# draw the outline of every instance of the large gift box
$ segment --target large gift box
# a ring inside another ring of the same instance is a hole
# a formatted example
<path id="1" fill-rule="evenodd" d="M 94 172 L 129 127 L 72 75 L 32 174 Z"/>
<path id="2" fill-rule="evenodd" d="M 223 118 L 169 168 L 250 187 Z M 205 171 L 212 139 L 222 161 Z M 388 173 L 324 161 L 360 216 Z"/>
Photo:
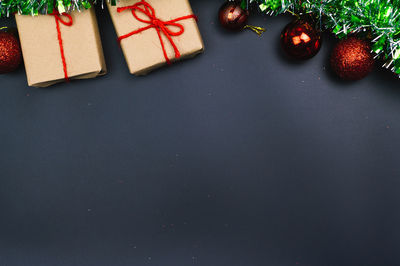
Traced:
<path id="1" fill-rule="evenodd" d="M 96 17 L 93 8 L 61 14 L 56 11 L 50 14 L 34 16 L 26 15 L 15 15 L 16 19 L 26 71 L 29 86 L 42 87 L 46 87 L 55 83 L 71 79 L 82 79 L 93 78 L 106 73 L 106 67 Z"/>
<path id="2" fill-rule="evenodd" d="M 144 75 L 162 65 L 181 59 L 191 57 L 203 51 L 204 47 L 203 42 L 197 24 L 197 19 L 194 15 L 188 0 L 119 0 L 116 5 L 111 5 L 108 0 L 108 8 L 129 69 L 132 74 L 139 75 Z"/>

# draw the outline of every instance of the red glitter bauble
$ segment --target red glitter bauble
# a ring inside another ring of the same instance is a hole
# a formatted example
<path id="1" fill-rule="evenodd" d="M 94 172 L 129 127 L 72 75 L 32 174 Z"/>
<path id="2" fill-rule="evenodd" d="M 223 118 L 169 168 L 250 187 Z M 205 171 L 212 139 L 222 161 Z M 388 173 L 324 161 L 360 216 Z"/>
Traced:
<path id="1" fill-rule="evenodd" d="M 231 30 L 237 31 L 243 29 L 243 28 L 246 24 L 249 14 L 247 10 L 242 9 L 239 3 L 227 1 L 220 9 L 219 12 L 219 20 L 221 25 L 225 28 Z"/>
<path id="2" fill-rule="evenodd" d="M 339 41 L 333 50 L 330 58 L 330 62 L 332 69 L 341 79 L 346 80 L 359 80 L 367 76 L 372 70 L 374 66 L 374 60 L 373 56 L 371 52 L 371 46 L 370 42 L 355 37 L 352 37 Z"/>
<path id="3" fill-rule="evenodd" d="M 21 49 L 17 37 L 13 34 L 8 32 L 4 32 L 0 31 L 0 74 L 11 72 L 13 71 L 20 65 L 22 57 L 21 54 Z"/>
<path id="4" fill-rule="evenodd" d="M 320 49 L 321 45 L 321 36 L 320 31 L 313 27 L 312 23 L 302 19 L 298 19 L 290 23 L 286 26 L 282 32 L 281 37 L 281 45 L 285 53 L 290 57 L 294 59 L 301 60 L 305 60 L 311 58 L 317 54 Z"/>

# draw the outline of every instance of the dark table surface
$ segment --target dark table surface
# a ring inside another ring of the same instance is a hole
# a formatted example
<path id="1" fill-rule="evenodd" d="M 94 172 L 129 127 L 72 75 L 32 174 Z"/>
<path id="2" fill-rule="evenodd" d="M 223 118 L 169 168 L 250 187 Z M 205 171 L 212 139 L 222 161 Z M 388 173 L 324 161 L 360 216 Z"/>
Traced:
<path id="1" fill-rule="evenodd" d="M 41 89 L 27 87 L 23 66 L 15 73 L 0 76 L 0 266 L 37 265 L 163 265 L 244 265 L 287 266 L 400 265 L 400 81 L 388 72 L 378 69 L 366 79 L 355 83 L 342 83 L 328 72 L 327 59 L 334 41 L 326 35 L 323 48 L 317 57 L 302 64 L 293 63 L 282 56 L 278 45 L 280 31 L 291 18 L 258 16 L 252 18 L 251 23 L 266 26 L 268 30 L 261 39 L 251 32 L 228 34 L 219 29 L 215 16 L 221 1 L 192 0 L 192 6 L 200 18 L 199 24 L 206 46 L 206 53 L 194 59 L 159 70 L 145 77 L 134 77 L 129 74 L 107 11 L 98 10 L 98 17 L 109 73 L 104 77 Z M 1 25 L 14 23 L 3 19 Z"/>

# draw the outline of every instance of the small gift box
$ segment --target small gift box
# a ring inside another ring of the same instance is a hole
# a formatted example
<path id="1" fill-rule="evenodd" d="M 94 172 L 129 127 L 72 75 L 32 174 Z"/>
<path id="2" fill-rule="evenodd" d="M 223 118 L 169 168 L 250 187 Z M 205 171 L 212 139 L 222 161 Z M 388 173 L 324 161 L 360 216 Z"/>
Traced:
<path id="1" fill-rule="evenodd" d="M 170 63 L 178 59 L 191 57 L 203 51 L 204 47 L 203 42 L 197 24 L 197 19 L 193 14 L 190 4 L 187 0 L 121 0 L 114 6 L 108 2 L 108 8 L 122 48 L 129 69 L 132 74 L 143 75 L 165 64 Z"/>
<path id="2" fill-rule="evenodd" d="M 93 78 L 106 73 L 106 68 L 96 17 L 93 8 L 86 10 L 60 14 L 56 11 L 50 14 L 34 16 L 26 15 L 15 15 L 16 19 L 26 71 L 27 78 L 29 86 L 40 87 L 46 87 L 56 83 L 71 79 L 82 79 Z"/>

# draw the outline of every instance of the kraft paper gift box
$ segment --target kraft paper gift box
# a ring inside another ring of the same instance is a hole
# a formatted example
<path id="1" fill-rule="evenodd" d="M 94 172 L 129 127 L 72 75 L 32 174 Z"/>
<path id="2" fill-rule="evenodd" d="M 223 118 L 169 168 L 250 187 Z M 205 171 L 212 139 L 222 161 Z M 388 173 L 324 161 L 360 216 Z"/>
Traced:
<path id="1" fill-rule="evenodd" d="M 65 14 L 56 16 L 51 14 L 34 16 L 15 14 L 25 66 L 27 78 L 29 86 L 40 87 L 46 87 L 56 83 L 71 79 L 82 79 L 93 78 L 106 73 L 106 67 L 96 18 L 93 7 L 87 10 L 75 11 L 68 13 L 71 19 Z M 71 21 L 70 25 L 64 25 Z"/>
<path id="2" fill-rule="evenodd" d="M 140 31 L 119 41 L 126 60 L 130 73 L 137 75 L 144 75 L 153 70 L 161 66 L 167 64 L 169 59 L 172 63 L 177 60 L 173 44 L 180 53 L 180 59 L 188 58 L 200 53 L 204 50 L 204 45 L 197 24 L 196 18 L 189 16 L 194 16 L 190 4 L 188 0 L 119 0 L 115 6 L 108 2 L 108 8 L 117 34 L 119 38 L 135 31 Z M 172 22 L 181 25 L 183 32 L 177 36 L 170 35 L 170 41 L 165 31 L 170 31 L 175 34 L 180 31 L 179 26 L 170 25 L 171 20 L 177 20 Z M 160 22 L 166 22 L 164 30 L 157 24 Z M 166 56 L 164 53 L 162 45 L 164 45 Z"/>

